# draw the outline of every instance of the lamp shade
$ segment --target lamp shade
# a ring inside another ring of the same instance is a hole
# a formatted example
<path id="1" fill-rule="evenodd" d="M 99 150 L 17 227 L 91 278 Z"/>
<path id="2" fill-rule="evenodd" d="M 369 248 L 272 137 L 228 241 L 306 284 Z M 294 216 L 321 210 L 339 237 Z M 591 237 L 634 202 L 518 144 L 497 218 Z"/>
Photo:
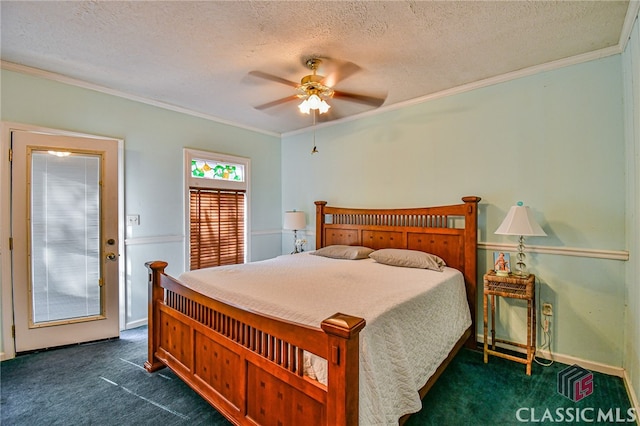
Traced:
<path id="1" fill-rule="evenodd" d="M 322 101 L 318 95 L 314 94 L 312 94 L 307 100 L 310 109 L 319 109 Z"/>
<path id="2" fill-rule="evenodd" d="M 313 94 L 298 105 L 299 110 L 303 113 L 310 114 L 310 110 L 318 110 L 320 114 L 328 112 L 330 105 L 323 99 L 321 99 L 317 94 Z"/>
<path id="3" fill-rule="evenodd" d="M 306 228 L 306 219 L 304 211 L 293 211 L 286 211 L 284 217 L 284 229 L 289 230 L 301 230 Z"/>
<path id="4" fill-rule="evenodd" d="M 298 105 L 299 109 L 302 113 L 309 114 L 310 114 L 310 108 L 309 103 L 306 99 Z"/>
<path id="5" fill-rule="evenodd" d="M 495 232 L 495 234 L 506 235 L 531 236 L 545 236 L 547 235 L 534 218 L 533 215 L 528 206 L 517 205 L 511 207 L 507 215 L 499 227 Z"/>

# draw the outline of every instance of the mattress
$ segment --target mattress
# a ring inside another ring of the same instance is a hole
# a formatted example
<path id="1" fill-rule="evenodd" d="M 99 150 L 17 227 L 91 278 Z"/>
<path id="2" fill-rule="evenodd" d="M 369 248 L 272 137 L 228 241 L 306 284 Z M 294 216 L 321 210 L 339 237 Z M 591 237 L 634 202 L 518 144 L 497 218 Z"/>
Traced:
<path id="1" fill-rule="evenodd" d="M 180 275 L 179 280 L 191 289 L 211 297 L 249 309 L 318 328 L 323 320 L 338 312 L 365 318 L 367 324 L 360 334 L 360 397 L 359 424 L 364 425 L 396 425 L 400 416 L 421 410 L 421 403 L 418 392 L 432 375 L 471 323 L 463 276 L 457 269 L 445 268 L 442 272 L 424 269 L 406 268 L 384 265 L 371 259 L 355 260 L 338 260 L 301 253 L 245 264 L 195 270 Z M 322 364 L 314 362 L 319 381 L 323 379 Z"/>

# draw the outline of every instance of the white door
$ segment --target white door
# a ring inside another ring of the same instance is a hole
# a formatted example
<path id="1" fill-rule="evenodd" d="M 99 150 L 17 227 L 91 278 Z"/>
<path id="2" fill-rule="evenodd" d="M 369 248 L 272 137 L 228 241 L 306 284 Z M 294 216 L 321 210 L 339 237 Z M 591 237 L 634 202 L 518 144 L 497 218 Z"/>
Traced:
<path id="1" fill-rule="evenodd" d="M 21 352 L 119 336 L 118 185 L 118 140 L 87 138 L 45 134 L 26 131 L 12 131 L 11 197 L 13 293 L 16 352 Z"/>

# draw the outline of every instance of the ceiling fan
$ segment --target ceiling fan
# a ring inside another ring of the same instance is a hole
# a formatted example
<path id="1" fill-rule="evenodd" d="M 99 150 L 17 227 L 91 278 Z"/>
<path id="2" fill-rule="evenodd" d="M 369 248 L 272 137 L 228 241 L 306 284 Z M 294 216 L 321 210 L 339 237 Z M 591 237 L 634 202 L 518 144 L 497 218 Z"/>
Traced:
<path id="1" fill-rule="evenodd" d="M 306 66 L 312 73 L 303 77 L 300 84 L 262 71 L 250 71 L 249 75 L 290 86 L 295 88 L 295 94 L 253 107 L 259 110 L 263 110 L 295 100 L 303 100 L 298 106 L 301 112 L 308 114 L 313 110 L 315 115 L 316 110 L 321 114 L 326 113 L 331 107 L 327 101 L 329 99 L 340 99 L 378 108 L 384 103 L 386 96 L 382 97 L 370 96 L 341 91 L 333 88 L 338 82 L 358 72 L 362 68 L 351 62 L 345 62 L 340 65 L 337 70 L 326 77 L 318 74 L 317 71 L 322 62 L 320 58 L 311 58 L 305 61 Z M 334 110 L 333 117 L 337 118 Z"/>

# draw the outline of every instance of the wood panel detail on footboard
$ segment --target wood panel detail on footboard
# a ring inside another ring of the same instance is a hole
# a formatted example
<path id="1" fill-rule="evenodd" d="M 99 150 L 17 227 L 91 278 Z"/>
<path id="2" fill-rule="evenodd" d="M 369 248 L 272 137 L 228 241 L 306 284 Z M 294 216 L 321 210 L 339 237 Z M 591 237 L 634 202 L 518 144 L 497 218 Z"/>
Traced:
<path id="1" fill-rule="evenodd" d="M 184 381 L 235 424 L 312 425 L 358 425 L 359 369 L 359 333 L 365 325 L 364 319 L 338 313 L 322 322 L 321 328 L 310 327 L 244 310 L 204 296 L 185 287 L 178 281 L 165 274 L 166 262 L 156 261 L 146 263 L 149 273 L 149 336 L 148 359 L 144 367 L 150 372 L 168 366 Z M 304 353 L 312 353 L 328 361 L 328 386 L 304 376 Z"/>

